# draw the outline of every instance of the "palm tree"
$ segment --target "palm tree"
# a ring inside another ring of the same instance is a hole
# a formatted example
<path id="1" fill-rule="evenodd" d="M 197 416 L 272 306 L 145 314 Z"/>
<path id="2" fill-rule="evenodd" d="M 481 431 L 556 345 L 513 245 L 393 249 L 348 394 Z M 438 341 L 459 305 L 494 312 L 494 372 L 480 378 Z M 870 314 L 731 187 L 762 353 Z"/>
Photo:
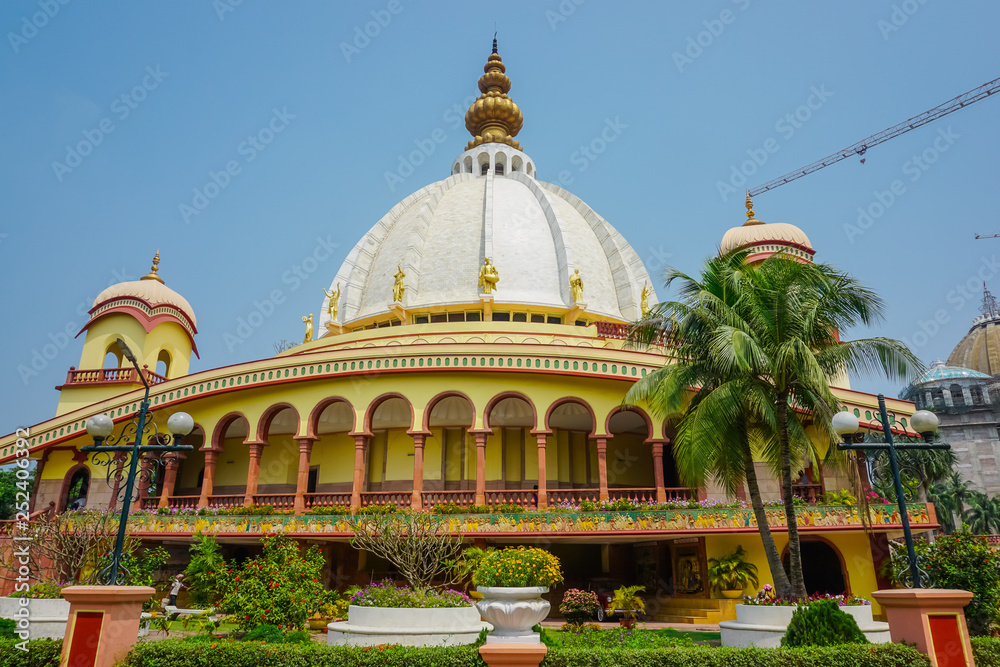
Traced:
<path id="1" fill-rule="evenodd" d="M 957 471 L 953 471 L 946 480 L 937 486 L 941 487 L 937 497 L 944 500 L 943 508 L 952 515 L 951 524 L 955 527 L 961 526 L 965 513 L 965 505 L 970 502 L 972 496 L 975 492 L 971 489 L 972 483 L 963 479 Z"/>
<path id="2" fill-rule="evenodd" d="M 996 528 L 1000 523 L 1000 517 L 997 513 L 997 506 L 986 494 L 973 490 L 969 499 L 969 507 L 964 513 L 963 518 L 972 533 L 984 535 L 996 533 Z"/>
<path id="3" fill-rule="evenodd" d="M 838 333 L 858 324 L 870 325 L 880 321 L 884 307 L 881 298 L 852 278 L 826 265 L 801 263 L 783 254 L 774 255 L 758 265 L 746 265 L 744 251 L 708 260 L 699 278 L 672 269 L 668 274 L 667 286 L 679 281 L 680 300 L 661 304 L 633 328 L 633 340 L 647 344 L 663 334 L 669 322 L 676 321 L 677 362 L 644 377 L 626 396 L 626 402 L 646 401 L 658 416 L 681 416 L 675 448 L 681 475 L 692 486 L 711 474 L 730 492 L 746 479 L 778 595 L 800 597 L 806 596 L 792 488 L 792 472 L 815 453 L 806 431 L 807 420 L 831 446 L 836 440 L 829 420 L 840 405 L 828 387 L 827 378 L 847 369 L 857 372 L 878 372 L 892 379 L 907 379 L 920 370 L 921 362 L 900 342 L 882 337 L 840 342 Z M 789 571 L 786 577 L 770 535 L 753 472 L 753 456 L 756 452 L 780 476 L 789 543 Z M 689 405 L 684 404 L 692 386 L 697 388 Z"/>

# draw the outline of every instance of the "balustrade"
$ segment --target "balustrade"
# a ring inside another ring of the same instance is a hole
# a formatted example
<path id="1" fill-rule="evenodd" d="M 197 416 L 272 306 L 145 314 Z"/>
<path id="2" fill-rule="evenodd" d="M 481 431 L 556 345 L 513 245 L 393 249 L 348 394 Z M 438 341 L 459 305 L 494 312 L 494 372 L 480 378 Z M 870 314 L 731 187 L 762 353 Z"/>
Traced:
<path id="1" fill-rule="evenodd" d="M 487 506 L 492 507 L 497 505 L 508 504 L 519 505 L 527 509 L 535 508 L 537 504 L 537 491 L 531 490 L 487 490 L 485 493 L 485 502 Z"/>
<path id="2" fill-rule="evenodd" d="M 453 503 L 465 508 L 474 505 L 475 497 L 475 490 L 438 490 L 436 491 L 423 491 L 422 496 L 423 507 L 430 509 L 435 505 Z"/>
<path id="3" fill-rule="evenodd" d="M 168 507 L 182 509 L 189 508 L 193 509 L 198 507 L 198 502 L 201 496 L 170 496 L 168 499 Z"/>
<path id="4" fill-rule="evenodd" d="M 72 368 L 67 372 L 66 385 L 127 383 L 140 384 L 135 368 L 109 368 L 80 370 Z M 166 377 L 144 368 L 143 372 L 149 385 L 154 385 L 167 381 Z"/>
<path id="5" fill-rule="evenodd" d="M 815 504 L 821 502 L 823 493 L 822 484 L 813 484 L 792 484 L 792 492 L 793 496 L 798 497 L 810 504 Z"/>
<path id="6" fill-rule="evenodd" d="M 209 506 L 213 507 L 230 508 L 243 506 L 245 497 L 243 494 L 231 494 L 229 495 L 212 495 L 208 496 Z"/>
<path id="7" fill-rule="evenodd" d="M 548 501 L 550 506 L 557 506 L 563 503 L 578 504 L 583 501 L 598 502 L 600 491 L 598 488 L 586 488 L 584 489 L 554 489 L 548 491 Z"/>
<path id="8" fill-rule="evenodd" d="M 408 491 L 402 491 L 398 492 L 361 492 L 361 507 L 377 505 L 395 505 L 400 508 L 409 508 L 412 502 L 412 492 Z"/>
<path id="9" fill-rule="evenodd" d="M 279 510 L 290 510 L 294 508 L 295 493 L 288 494 L 253 494 L 253 500 L 254 504 L 259 506 L 264 505 L 269 505 Z"/>
<path id="10" fill-rule="evenodd" d="M 306 510 L 316 507 L 350 507 L 351 495 L 350 491 L 344 492 L 317 492 L 304 494 L 304 502 Z"/>

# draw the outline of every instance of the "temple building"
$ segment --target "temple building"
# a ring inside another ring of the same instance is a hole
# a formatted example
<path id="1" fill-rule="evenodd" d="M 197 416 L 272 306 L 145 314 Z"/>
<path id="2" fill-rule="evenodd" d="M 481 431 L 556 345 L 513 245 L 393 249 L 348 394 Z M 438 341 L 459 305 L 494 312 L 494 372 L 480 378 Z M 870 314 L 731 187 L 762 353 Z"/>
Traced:
<path id="1" fill-rule="evenodd" d="M 995 298 L 984 285 L 984 294 L 979 316 L 975 317 L 969 331 L 959 342 L 948 357 L 947 363 L 937 360 L 923 376 L 900 392 L 900 398 L 914 401 L 917 409 L 927 409 L 939 414 L 941 438 L 950 443 L 957 460 L 956 469 L 964 479 L 972 483 L 971 488 L 991 496 L 1000 493 L 1000 407 L 1000 385 L 997 380 L 1000 370 L 1000 309 Z"/>
<path id="2" fill-rule="evenodd" d="M 281 530 L 325 550 L 330 586 L 391 574 L 388 564 L 351 549 L 348 515 L 376 504 L 427 511 L 440 504 L 506 509 L 501 513 L 456 514 L 451 528 L 480 545 L 545 544 L 562 559 L 569 586 L 585 588 L 611 582 L 646 584 L 654 617 L 667 620 L 718 620 L 724 611 L 707 586 L 707 560 L 743 546 L 760 568 L 762 584 L 771 579 L 751 510 L 711 505 L 729 500 L 717 486 L 689 490 L 679 477 L 671 449 L 673 426 L 653 418 L 643 406 L 622 405 L 631 384 L 671 360 L 669 337 L 647 350 L 626 345 L 626 332 L 657 300 L 654 278 L 623 236 L 579 197 L 540 178 L 536 163 L 515 139 L 524 123 L 495 43 L 465 123 L 472 136 L 443 179 L 412 193 L 389 211 L 359 240 L 331 280 L 316 320 L 305 317 L 306 341 L 273 357 L 188 373 L 197 334 L 195 310 L 169 286 L 170 256 L 142 279 L 111 286 L 96 299 L 86 326 L 79 366 L 69 369 L 55 416 L 26 430 L 31 457 L 38 462 L 34 511 L 116 505 L 114 490 L 81 448 L 91 443 L 84 426 L 96 413 L 110 416 L 118 432 L 136 416 L 143 393 L 140 378 L 114 342 L 121 337 L 135 353 L 150 388 L 151 417 L 161 433 L 172 412 L 192 414 L 197 428 L 183 441 L 195 448 L 159 470 L 155 483 L 136 500 L 129 530 L 148 543 L 165 543 L 182 556 L 195 531 L 215 534 L 229 552 L 251 549 L 261 533 Z M 866 595 L 879 587 L 875 571 L 887 536 L 900 531 L 899 514 L 885 511 L 866 529 L 855 507 L 822 505 L 822 493 L 848 487 L 844 474 L 817 465 L 804 468 L 794 491 L 809 503 L 799 515 L 810 590 Z M 805 233 L 794 225 L 757 221 L 748 200 L 748 220 L 722 235 L 722 249 L 747 248 L 755 260 L 781 250 L 809 263 L 816 252 Z M 581 513 L 580 503 L 620 499 L 643 504 L 704 501 L 686 508 Z M 834 379 L 836 397 L 865 422 L 876 408 L 876 396 L 849 389 L 846 376 Z M 937 525 L 932 505 L 913 505 L 909 517 L 918 532 Z M 214 509 L 269 505 L 284 514 L 216 514 Z M 910 401 L 888 399 L 902 432 L 914 408 Z M 761 462 L 762 489 L 769 500 L 781 497 L 778 482 Z M 18 433 L 0 437 L 0 464 L 12 461 Z M 772 523 L 779 549 L 785 549 L 784 514 L 774 507 Z M 816 443 L 821 456 L 829 443 Z"/>

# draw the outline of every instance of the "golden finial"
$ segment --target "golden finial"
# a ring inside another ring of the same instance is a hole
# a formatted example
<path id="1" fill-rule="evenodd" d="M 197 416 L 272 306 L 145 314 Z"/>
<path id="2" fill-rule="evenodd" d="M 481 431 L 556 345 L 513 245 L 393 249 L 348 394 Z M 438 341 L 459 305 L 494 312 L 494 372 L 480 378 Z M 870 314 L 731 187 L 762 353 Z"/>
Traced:
<path id="1" fill-rule="evenodd" d="M 162 278 L 158 274 L 158 266 L 160 259 L 158 248 L 152 261 L 151 272 L 141 278 L 141 280 L 155 280 L 163 284 L 164 282 Z"/>
<path id="2" fill-rule="evenodd" d="M 523 115 L 517 106 L 507 94 L 511 87 L 511 81 L 505 74 L 505 67 L 497 51 L 496 34 L 493 43 L 493 49 L 484 68 L 484 74 L 479 80 L 478 84 L 481 94 L 470 107 L 465 116 L 466 126 L 474 138 L 467 145 L 467 150 L 486 143 L 503 143 L 520 150 L 520 144 L 512 138 L 517 135 L 523 125 Z"/>
<path id="3" fill-rule="evenodd" d="M 755 214 L 753 208 L 753 203 L 749 191 L 747 190 L 745 203 L 747 220 L 744 224 L 744 226 L 761 224 L 765 224 L 763 222 L 755 218 Z"/>

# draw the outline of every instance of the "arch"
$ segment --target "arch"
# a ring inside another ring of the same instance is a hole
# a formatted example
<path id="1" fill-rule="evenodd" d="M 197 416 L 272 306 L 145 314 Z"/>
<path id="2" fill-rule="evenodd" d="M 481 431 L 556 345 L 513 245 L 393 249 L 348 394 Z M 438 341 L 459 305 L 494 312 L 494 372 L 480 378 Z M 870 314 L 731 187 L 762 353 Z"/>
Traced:
<path id="1" fill-rule="evenodd" d="M 850 580 L 843 555 L 836 545 L 824 537 L 817 535 L 809 535 L 800 537 L 803 571 L 807 594 L 820 593 L 828 593 L 832 595 L 851 594 Z M 788 545 L 782 551 L 782 562 L 787 571 L 788 565 Z M 834 567 L 835 562 L 840 567 Z"/>
<path id="2" fill-rule="evenodd" d="M 519 172 L 524 170 L 524 166 L 522 158 L 518 155 L 513 155 L 511 162 L 511 172 Z"/>
<path id="3" fill-rule="evenodd" d="M 526 173 L 530 176 L 534 176 L 534 167 L 533 163 L 529 161 L 527 164 L 527 168 Z"/>
<path id="4" fill-rule="evenodd" d="M 333 396 L 322 400 L 314 407 L 308 418 L 307 429 L 307 434 L 312 437 L 318 435 L 320 431 L 320 422 L 325 411 L 332 406 L 339 404 L 345 405 L 350 409 L 351 417 L 351 425 L 347 430 L 350 432 L 354 431 L 356 422 L 355 411 L 352 404 L 347 399 L 337 396 Z"/>
<path id="5" fill-rule="evenodd" d="M 453 175 L 460 173 L 460 164 L 456 162 L 453 166 L 452 172 L 452 176 Z"/>
<path id="6" fill-rule="evenodd" d="M 507 157 L 503 151 L 498 151 L 494 157 L 494 175 L 503 175 L 506 173 Z"/>
<path id="7" fill-rule="evenodd" d="M 282 403 L 275 404 L 266 409 L 259 420 L 256 432 L 256 442 L 265 442 L 276 418 L 288 409 L 294 414 L 295 427 L 290 432 L 294 435 L 298 433 L 300 422 L 298 411 L 289 403 L 282 402 Z M 279 422 L 278 428 L 284 429 L 279 433 L 285 433 L 285 429 L 290 428 L 288 423 L 283 417 Z"/>
<path id="8" fill-rule="evenodd" d="M 211 445 L 211 449 L 217 451 L 224 451 L 224 440 L 228 437 L 238 437 L 243 436 L 245 445 L 249 439 L 249 419 L 241 412 L 231 412 L 222 417 L 217 423 L 212 434 Z"/>
<path id="9" fill-rule="evenodd" d="M 395 392 L 390 392 L 379 396 L 372 400 L 367 408 L 363 424 L 365 433 L 370 434 L 376 426 L 376 413 L 384 404 L 393 399 L 398 399 L 404 403 L 409 411 L 409 421 L 407 426 L 408 430 L 413 428 L 414 412 L 411 402 L 403 395 Z M 400 415 L 387 415 L 383 414 L 380 418 L 389 420 L 388 423 L 392 423 L 392 420 L 397 419 Z"/>
<path id="10" fill-rule="evenodd" d="M 574 397 L 564 397 L 553 402 L 546 412 L 544 420 L 544 428 L 550 431 L 554 428 L 565 428 L 575 430 L 584 430 L 584 414 L 589 415 L 589 428 L 585 428 L 590 436 L 596 434 L 596 416 L 591 406 L 581 399 Z M 583 413 L 579 412 L 571 413 L 561 409 L 573 405 L 578 406 L 583 409 Z M 555 422 L 552 421 L 555 416 Z"/>
<path id="11" fill-rule="evenodd" d="M 85 463 L 81 462 L 69 469 L 65 475 L 60 492 L 59 511 L 65 511 L 71 509 L 80 509 L 86 506 L 91 478 L 89 467 Z M 79 500 L 83 501 L 76 506 L 70 507 Z"/>
<path id="12" fill-rule="evenodd" d="M 499 394 L 492 398 L 487 405 L 484 411 L 484 417 L 483 424 L 486 429 L 492 429 L 493 425 L 490 420 L 490 418 L 495 408 L 508 399 L 519 399 L 529 406 L 531 413 L 531 428 L 534 429 L 537 425 L 537 411 L 531 399 L 521 392 L 511 391 L 507 391 Z"/>
<path id="13" fill-rule="evenodd" d="M 490 154 L 484 150 L 476 155 L 476 160 L 479 167 L 480 175 L 486 175 L 490 169 L 491 161 Z"/>
<path id="14" fill-rule="evenodd" d="M 970 388 L 970 392 L 972 399 L 973 405 L 983 405 L 985 402 L 983 389 L 981 385 L 974 385 Z"/>
<path id="15" fill-rule="evenodd" d="M 122 368 L 122 354 L 116 343 L 113 340 L 106 348 L 103 359 L 103 368 Z"/>
<path id="16" fill-rule="evenodd" d="M 654 437 L 654 433 L 652 421 L 648 414 L 642 409 L 636 406 L 618 406 L 609 413 L 605 423 L 605 433 L 613 434 L 612 421 L 617 421 L 620 429 L 618 432 L 625 432 L 631 425 L 622 423 L 622 418 L 614 419 L 619 415 L 626 413 L 631 413 L 640 417 L 645 424 L 646 428 L 646 440 L 647 442 Z M 630 431 L 634 433 L 639 431 Z"/>
<path id="17" fill-rule="evenodd" d="M 463 163 L 464 167 L 463 171 L 466 173 L 473 173 L 473 161 L 472 156 L 466 156 Z"/>
<path id="18" fill-rule="evenodd" d="M 156 373 L 164 377 L 168 377 L 171 364 L 171 357 L 169 352 L 165 349 L 161 349 L 157 356 L 155 370 Z M 161 363 L 162 365 L 162 371 L 161 368 Z"/>
<path id="19" fill-rule="evenodd" d="M 468 428 L 475 428 L 475 408 L 472 400 L 465 393 L 457 391 L 445 391 L 431 398 L 426 407 L 423 415 L 422 430 L 427 433 L 430 429 L 432 419 L 444 418 L 455 423 L 449 425 L 465 425 L 465 413 L 459 407 L 463 401 L 468 409 Z M 435 414 L 435 411 L 440 407 L 447 410 L 447 415 Z"/>
<path id="20" fill-rule="evenodd" d="M 949 386 L 949 392 L 951 396 L 953 405 L 956 406 L 964 406 L 965 404 L 964 394 L 960 385 L 956 383 L 954 383 Z"/>

